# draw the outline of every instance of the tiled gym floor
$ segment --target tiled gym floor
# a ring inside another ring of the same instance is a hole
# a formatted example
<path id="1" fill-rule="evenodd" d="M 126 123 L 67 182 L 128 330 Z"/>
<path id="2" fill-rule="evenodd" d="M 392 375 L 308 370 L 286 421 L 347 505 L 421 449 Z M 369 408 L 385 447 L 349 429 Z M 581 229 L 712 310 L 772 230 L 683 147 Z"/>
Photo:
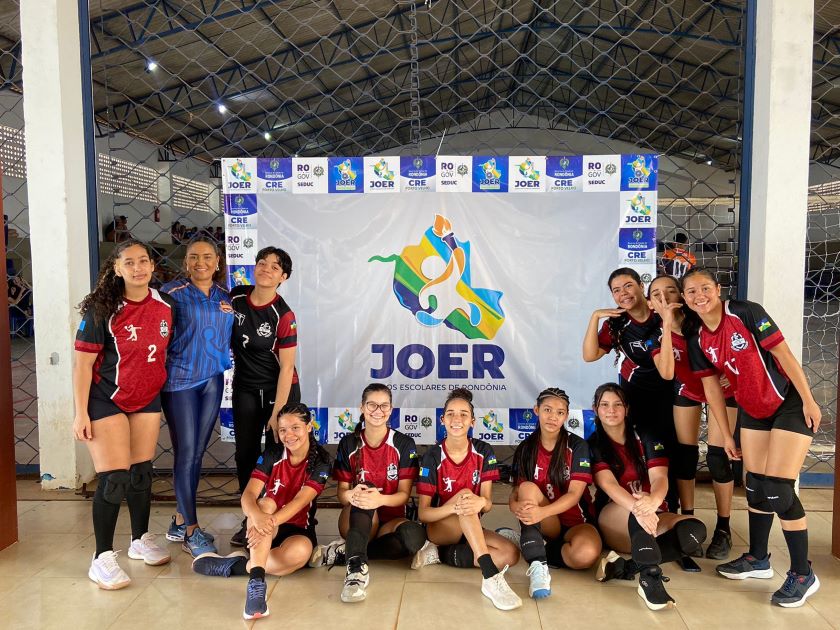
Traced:
<path id="1" fill-rule="evenodd" d="M 831 490 L 805 490 L 802 498 L 809 512 L 811 557 L 823 588 L 800 609 L 783 609 L 769 605 L 769 596 L 782 582 L 789 563 L 781 531 L 775 525 L 770 541 L 776 580 L 728 581 L 713 574 L 714 561 L 700 560 L 702 574 L 686 574 L 673 564 L 663 566 L 671 581 L 666 586 L 678 604 L 673 610 L 649 612 L 636 592 L 636 582 L 595 583 L 592 572 L 552 571 L 553 596 L 538 603 L 527 598 L 526 566 L 522 561 L 508 573 L 512 586 L 525 602 L 522 610 L 499 612 L 480 593 L 480 572 L 435 566 L 411 572 L 407 562 L 373 562 L 367 600 L 359 604 L 341 604 L 339 597 L 344 570 L 306 569 L 283 579 L 269 578 L 270 617 L 249 623 L 241 620 L 246 578 L 208 578 L 191 573 L 190 556 L 171 543 L 172 563 L 151 568 L 120 554 L 120 563 L 133 580 L 129 587 L 115 592 L 100 591 L 86 576 L 94 544 L 89 501 L 19 501 L 20 542 L 0 553 L 0 628 L 119 629 L 276 627 L 291 628 L 429 629 L 560 628 L 739 628 L 840 628 L 840 562 L 830 555 Z M 231 508 L 199 508 L 202 525 L 216 534 L 221 553 L 228 553 L 227 540 L 238 524 L 239 515 Z M 747 520 L 742 499 L 737 499 L 732 521 L 735 555 L 746 548 Z M 710 486 L 698 486 L 697 514 L 711 527 L 715 523 Z M 320 510 L 318 533 L 323 543 L 337 536 L 336 510 Z M 155 503 L 152 512 L 152 532 L 163 534 L 174 507 Z M 513 524 L 506 505 L 497 505 L 484 520 L 492 527 Z M 129 525 L 125 506 L 117 530 L 116 548 L 127 549 Z"/>

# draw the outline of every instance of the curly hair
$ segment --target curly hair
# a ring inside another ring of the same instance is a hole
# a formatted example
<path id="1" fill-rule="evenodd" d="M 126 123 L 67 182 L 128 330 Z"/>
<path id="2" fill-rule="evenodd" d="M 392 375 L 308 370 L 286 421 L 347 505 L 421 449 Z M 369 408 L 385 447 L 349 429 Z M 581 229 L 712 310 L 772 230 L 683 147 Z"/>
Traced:
<path id="1" fill-rule="evenodd" d="M 134 246 L 140 246 L 144 248 L 150 260 L 153 260 L 153 252 L 148 245 L 135 239 L 128 239 L 117 244 L 112 252 L 103 263 L 95 286 L 92 292 L 87 295 L 78 306 L 80 311 L 83 316 L 89 311 L 93 311 L 96 322 L 106 321 L 121 310 L 123 305 L 125 286 L 123 279 L 115 274 L 115 264 L 125 250 Z"/>

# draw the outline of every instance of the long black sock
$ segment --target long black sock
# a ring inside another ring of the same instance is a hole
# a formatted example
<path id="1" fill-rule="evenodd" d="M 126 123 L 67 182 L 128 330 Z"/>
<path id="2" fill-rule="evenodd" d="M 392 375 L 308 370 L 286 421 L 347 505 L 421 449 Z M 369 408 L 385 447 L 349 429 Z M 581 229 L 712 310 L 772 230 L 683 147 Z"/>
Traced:
<path id="1" fill-rule="evenodd" d="M 677 560 L 685 556 L 689 556 L 706 540 L 706 526 L 697 519 L 692 518 L 680 521 L 670 530 L 655 538 L 661 551 L 661 562 L 669 562 Z"/>
<path id="2" fill-rule="evenodd" d="M 483 555 L 478 558 L 478 562 L 484 579 L 488 579 L 498 574 L 499 570 L 494 563 L 489 553 Z"/>
<path id="3" fill-rule="evenodd" d="M 730 517 L 725 517 L 718 515 L 716 524 L 715 529 L 720 530 L 726 531 L 728 534 L 730 531 Z"/>
<path id="4" fill-rule="evenodd" d="M 521 530 L 520 545 L 523 557 L 528 564 L 535 561 L 547 562 L 546 544 L 541 532 L 541 528 L 539 524 L 531 525 L 525 525 L 520 522 Z"/>
<path id="5" fill-rule="evenodd" d="M 630 513 L 628 519 L 628 529 L 630 537 L 632 557 L 640 567 L 658 565 L 661 561 L 661 553 L 656 538 L 643 529 L 634 515 Z"/>
<path id="6" fill-rule="evenodd" d="M 562 556 L 562 549 L 566 542 L 560 537 L 557 538 L 546 541 L 545 546 L 545 551 L 546 561 L 549 566 L 556 568 L 568 568 Z"/>
<path id="7" fill-rule="evenodd" d="M 98 474 L 99 478 L 92 505 L 92 516 L 96 545 L 96 554 L 97 558 L 103 552 L 113 550 L 113 540 L 119 513 L 120 505 L 128 484 L 128 470 L 116 470 Z"/>
<path id="8" fill-rule="evenodd" d="M 405 557 L 409 554 L 395 532 L 382 535 L 369 542 L 368 547 L 368 555 L 370 559 L 397 559 Z"/>
<path id="9" fill-rule="evenodd" d="M 242 576 L 249 575 L 249 571 L 247 569 L 247 558 L 243 557 L 239 557 L 236 561 L 232 566 L 230 572 L 230 576 Z"/>
<path id="10" fill-rule="evenodd" d="M 475 557 L 469 543 L 457 543 L 452 545 L 438 546 L 439 557 L 442 563 L 450 566 L 464 568 L 470 568 L 474 566 Z"/>
<path id="11" fill-rule="evenodd" d="M 694 509 L 688 509 L 682 508 L 681 510 L 681 514 L 684 515 L 693 516 L 695 512 Z"/>
<path id="12" fill-rule="evenodd" d="M 345 551 L 348 565 L 351 559 L 356 559 L 361 562 L 368 562 L 368 556 L 367 550 L 372 524 L 374 510 L 364 510 L 351 505 L 349 517 L 349 529 L 345 541 Z"/>
<path id="13" fill-rule="evenodd" d="M 151 477 L 151 462 L 144 462 L 139 464 L 134 464 L 129 468 L 130 483 L 126 493 L 126 499 L 129 509 L 132 533 L 132 540 L 137 540 L 147 533 L 150 515 L 152 490 Z"/>
<path id="14" fill-rule="evenodd" d="M 757 559 L 762 560 L 766 558 L 768 554 L 768 546 L 769 536 L 773 521 L 774 513 L 761 513 L 750 511 L 748 512 L 749 534 L 749 554 Z"/>
<path id="15" fill-rule="evenodd" d="M 265 580 L 265 567 L 253 567 L 250 571 L 249 578 L 254 579 Z"/>
<path id="16" fill-rule="evenodd" d="M 790 569 L 798 575 L 808 575 L 810 572 L 810 566 L 808 562 L 808 529 L 791 531 L 783 530 L 784 535 L 788 548 L 791 560 Z"/>

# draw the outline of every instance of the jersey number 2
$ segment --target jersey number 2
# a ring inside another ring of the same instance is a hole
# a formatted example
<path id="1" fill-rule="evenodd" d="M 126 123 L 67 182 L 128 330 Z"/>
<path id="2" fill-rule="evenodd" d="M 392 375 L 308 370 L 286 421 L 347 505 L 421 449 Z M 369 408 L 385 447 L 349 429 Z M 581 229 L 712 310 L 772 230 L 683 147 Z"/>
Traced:
<path id="1" fill-rule="evenodd" d="M 157 360 L 154 356 L 157 350 L 156 345 L 153 344 L 148 346 L 149 353 L 147 357 L 147 362 L 154 362 Z"/>

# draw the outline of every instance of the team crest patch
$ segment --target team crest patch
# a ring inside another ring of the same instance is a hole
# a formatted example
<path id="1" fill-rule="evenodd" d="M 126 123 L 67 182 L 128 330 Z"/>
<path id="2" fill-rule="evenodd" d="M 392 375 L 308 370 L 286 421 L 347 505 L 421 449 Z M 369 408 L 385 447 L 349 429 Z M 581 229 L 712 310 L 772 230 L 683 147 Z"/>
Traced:
<path id="1" fill-rule="evenodd" d="M 478 470 L 474 470 L 472 476 L 472 481 L 473 485 L 477 485 L 479 483 L 480 475 L 480 474 Z"/>
<path id="2" fill-rule="evenodd" d="M 169 326 L 167 321 L 165 320 L 161 320 L 160 325 L 160 334 L 162 338 L 164 338 L 168 337 L 169 333 Z"/>
<path id="3" fill-rule="evenodd" d="M 387 480 L 392 481 L 397 480 L 398 476 L 398 471 L 396 466 L 394 463 L 390 463 L 387 468 Z"/>
<path id="4" fill-rule="evenodd" d="M 747 340 L 741 335 L 736 332 L 731 335 L 731 347 L 733 351 L 739 352 L 747 348 L 748 344 Z"/>
<path id="5" fill-rule="evenodd" d="M 225 313 L 234 313 L 234 310 L 229 302 L 225 301 L 221 301 L 219 304 L 220 310 L 221 311 Z"/>
<path id="6" fill-rule="evenodd" d="M 257 330 L 257 334 L 262 337 L 271 337 L 271 327 L 268 322 L 264 322 L 259 326 Z"/>

